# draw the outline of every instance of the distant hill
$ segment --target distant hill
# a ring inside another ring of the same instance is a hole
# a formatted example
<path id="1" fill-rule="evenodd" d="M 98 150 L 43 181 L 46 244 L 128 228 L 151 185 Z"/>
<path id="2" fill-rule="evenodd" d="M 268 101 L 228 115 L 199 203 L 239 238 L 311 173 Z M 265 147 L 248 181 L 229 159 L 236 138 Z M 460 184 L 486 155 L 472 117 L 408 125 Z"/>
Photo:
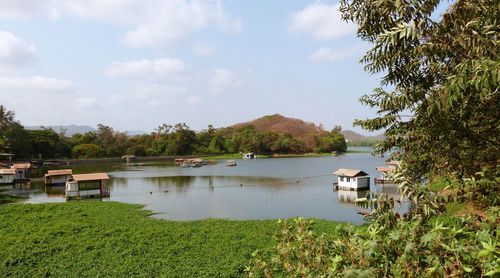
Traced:
<path id="1" fill-rule="evenodd" d="M 79 133 L 81 134 L 92 131 L 96 131 L 97 129 L 89 126 L 83 125 L 62 125 L 60 126 L 25 126 L 25 129 L 30 130 L 39 130 L 43 128 L 50 128 L 54 130 L 54 131 L 58 133 L 64 130 L 67 137 L 70 137 L 75 134 Z M 130 136 L 132 136 L 145 134 L 147 133 L 141 130 L 131 130 L 129 131 L 124 131 Z"/>
<path id="2" fill-rule="evenodd" d="M 65 125 L 63 126 L 25 126 L 25 129 L 30 130 L 39 130 L 43 128 L 50 128 L 54 130 L 54 131 L 58 133 L 62 131 L 65 131 L 65 135 L 69 137 L 77 133 L 83 133 L 91 131 L 95 131 L 96 129 L 89 126 L 83 125 Z"/>
<path id="3" fill-rule="evenodd" d="M 379 141 L 384 139 L 384 135 L 382 134 L 374 136 L 366 136 L 358 133 L 351 130 L 342 130 L 341 132 L 344 136 L 346 140 L 351 141 L 369 141 L 367 140 Z"/>
<path id="4" fill-rule="evenodd" d="M 312 144 L 314 136 L 326 132 L 322 127 L 310 122 L 306 122 L 302 120 L 293 118 L 289 118 L 279 114 L 272 115 L 267 115 L 257 119 L 248 122 L 236 124 L 231 127 L 237 128 L 241 128 L 247 126 L 253 126 L 256 130 L 263 131 L 271 131 L 281 135 L 288 133 L 293 137 L 299 139 L 303 141 L 307 144 Z"/>

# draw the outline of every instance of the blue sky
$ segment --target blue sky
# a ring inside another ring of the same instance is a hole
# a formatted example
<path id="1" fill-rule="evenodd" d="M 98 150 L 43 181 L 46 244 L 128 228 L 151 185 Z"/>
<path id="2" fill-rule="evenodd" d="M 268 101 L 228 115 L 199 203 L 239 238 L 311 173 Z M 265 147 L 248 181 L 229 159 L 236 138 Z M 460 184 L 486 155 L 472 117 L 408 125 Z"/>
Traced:
<path id="1" fill-rule="evenodd" d="M 354 26 L 340 22 L 336 1 L 273 1 L 99 0 L 0 0 L 0 103 L 15 111 L 18 119 L 25 125 L 107 124 L 121 130 L 136 130 L 151 131 L 162 123 L 184 122 L 195 129 L 203 129 L 209 124 L 219 127 L 253 119 L 264 115 L 277 113 L 321 124 L 328 128 L 338 125 L 351 130 L 353 119 L 373 116 L 374 112 L 358 103 L 358 98 L 377 86 L 379 79 L 364 72 L 358 61 L 368 46 L 355 37 Z"/>

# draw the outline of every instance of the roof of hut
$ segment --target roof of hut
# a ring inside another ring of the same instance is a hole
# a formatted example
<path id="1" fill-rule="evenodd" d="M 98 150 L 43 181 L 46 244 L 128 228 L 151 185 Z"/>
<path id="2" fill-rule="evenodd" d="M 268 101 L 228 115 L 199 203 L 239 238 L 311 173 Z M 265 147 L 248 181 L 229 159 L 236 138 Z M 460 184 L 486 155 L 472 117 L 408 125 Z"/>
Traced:
<path id="1" fill-rule="evenodd" d="M 16 169 L 0 169 L 0 174 L 16 174 Z"/>
<path id="2" fill-rule="evenodd" d="M 332 174 L 339 176 L 354 177 L 363 176 L 367 176 L 369 175 L 365 172 L 361 170 L 355 169 L 344 169 L 342 168 L 337 170 Z"/>
<path id="3" fill-rule="evenodd" d="M 104 180 L 108 180 L 110 179 L 108 175 L 105 173 L 93 173 L 91 174 L 78 174 L 72 175 L 72 178 L 76 181 L 85 181 Z"/>
<path id="4" fill-rule="evenodd" d="M 25 163 L 15 163 L 10 167 L 13 169 L 29 169 L 31 167 L 31 163 L 27 162 Z"/>
<path id="5" fill-rule="evenodd" d="M 388 166 L 378 166 L 380 167 L 376 167 L 376 170 L 381 173 L 386 173 L 395 169 L 394 167 Z"/>
<path id="6" fill-rule="evenodd" d="M 68 175 L 72 175 L 72 169 L 61 169 L 57 170 L 49 170 L 45 176 L 45 177 L 54 176 Z"/>

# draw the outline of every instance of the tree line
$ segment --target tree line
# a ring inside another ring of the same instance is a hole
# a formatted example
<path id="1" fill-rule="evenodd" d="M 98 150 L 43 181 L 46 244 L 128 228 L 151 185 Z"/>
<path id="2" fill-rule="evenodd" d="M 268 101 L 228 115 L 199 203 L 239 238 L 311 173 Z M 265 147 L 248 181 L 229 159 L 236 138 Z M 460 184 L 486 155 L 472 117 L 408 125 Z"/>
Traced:
<path id="1" fill-rule="evenodd" d="M 43 128 L 39 130 L 26 130 L 21 123 L 15 120 L 15 113 L 0 105 L 0 152 L 7 152 L 15 154 L 16 158 L 84 158 L 117 157 L 125 154 L 138 156 L 185 155 L 213 155 L 252 152 L 262 154 L 270 154 L 274 153 L 287 154 L 292 153 L 296 154 L 312 152 L 320 153 L 336 151 L 345 151 L 347 147 L 346 142 L 338 127 L 329 132 L 320 133 L 314 136 L 313 144 L 306 144 L 301 140 L 293 137 L 289 134 L 278 134 L 274 132 L 256 130 L 253 126 L 216 128 L 210 125 L 206 129 L 199 131 L 192 130 L 186 123 L 180 123 L 173 125 L 163 124 L 150 134 L 146 134 L 130 136 L 126 133 L 118 131 L 108 126 L 99 124 L 96 131 L 92 131 L 66 136 L 64 129 L 58 132 L 48 128 Z"/>

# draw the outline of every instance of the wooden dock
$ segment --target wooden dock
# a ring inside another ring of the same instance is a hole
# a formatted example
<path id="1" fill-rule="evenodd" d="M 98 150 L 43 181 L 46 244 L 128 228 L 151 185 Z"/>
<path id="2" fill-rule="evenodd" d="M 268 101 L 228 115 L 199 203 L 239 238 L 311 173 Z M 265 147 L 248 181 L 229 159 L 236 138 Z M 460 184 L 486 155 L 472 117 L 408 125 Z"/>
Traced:
<path id="1" fill-rule="evenodd" d="M 382 178 L 374 178 L 374 183 L 377 184 L 395 184 L 395 181 L 390 179 Z"/>

